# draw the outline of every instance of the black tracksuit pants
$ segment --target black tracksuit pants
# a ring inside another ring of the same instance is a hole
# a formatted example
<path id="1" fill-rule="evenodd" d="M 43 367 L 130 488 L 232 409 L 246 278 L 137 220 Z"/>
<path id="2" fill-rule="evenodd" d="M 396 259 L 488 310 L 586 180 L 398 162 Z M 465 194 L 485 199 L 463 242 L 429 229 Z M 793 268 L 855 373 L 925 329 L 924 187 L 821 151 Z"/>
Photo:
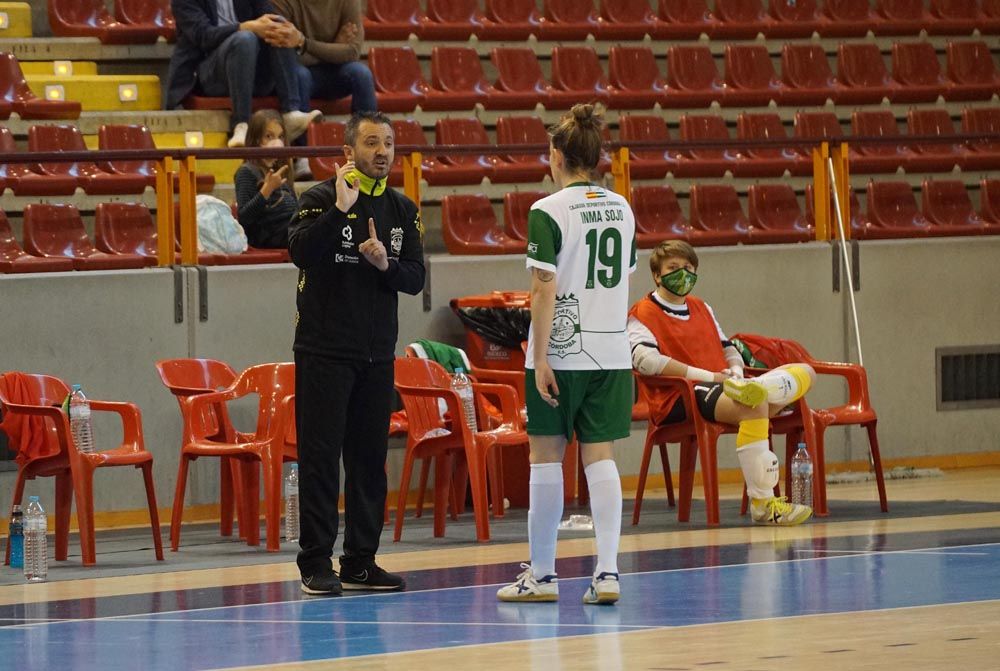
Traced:
<path id="1" fill-rule="evenodd" d="M 343 554 L 352 565 L 364 565 L 373 560 L 379 546 L 387 489 L 385 468 L 389 423 L 394 390 L 394 362 L 375 363 L 348 361 L 296 352 L 296 424 L 298 444 L 300 507 L 300 550 L 297 561 L 301 574 L 308 575 L 329 566 L 339 527 L 340 462 L 343 457 L 345 476 L 345 524 Z"/>

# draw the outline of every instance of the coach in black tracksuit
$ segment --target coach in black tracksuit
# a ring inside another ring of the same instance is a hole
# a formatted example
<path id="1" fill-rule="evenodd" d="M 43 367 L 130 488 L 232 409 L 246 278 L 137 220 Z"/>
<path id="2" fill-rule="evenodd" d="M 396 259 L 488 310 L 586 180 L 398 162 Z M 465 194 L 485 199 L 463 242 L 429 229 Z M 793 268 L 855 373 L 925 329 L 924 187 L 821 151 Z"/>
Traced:
<path id="1" fill-rule="evenodd" d="M 342 589 L 403 589 L 404 580 L 375 565 L 387 490 L 385 471 L 389 422 L 393 397 L 393 365 L 397 335 L 397 291 L 414 295 L 422 291 L 425 275 L 419 214 L 415 203 L 385 185 L 394 156 L 392 127 L 387 117 L 371 111 L 353 116 L 345 130 L 345 160 L 335 178 L 315 186 L 300 197 L 299 210 L 289 228 L 289 249 L 293 262 L 300 268 L 297 299 L 298 314 L 294 347 L 296 368 L 296 417 L 300 479 L 300 550 L 297 560 L 302 578 L 302 591 L 312 594 L 340 594 Z M 337 536 L 341 454 L 345 471 L 345 529 L 339 579 L 331 566 L 332 549 Z"/>

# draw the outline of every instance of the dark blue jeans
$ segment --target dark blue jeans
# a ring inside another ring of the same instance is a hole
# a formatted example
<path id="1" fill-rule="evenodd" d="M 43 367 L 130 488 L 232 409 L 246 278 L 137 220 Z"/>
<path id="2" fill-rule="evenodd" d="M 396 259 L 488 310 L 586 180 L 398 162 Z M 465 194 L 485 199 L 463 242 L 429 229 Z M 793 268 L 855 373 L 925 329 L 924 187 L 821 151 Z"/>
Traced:
<path id="1" fill-rule="evenodd" d="M 302 107 L 296 75 L 297 55 L 293 49 L 271 47 L 251 32 L 238 30 L 212 52 L 198 66 L 197 73 L 201 92 L 208 96 L 230 96 L 232 104 L 231 126 L 249 121 L 252 111 L 252 97 L 274 94 L 278 97 L 281 112 L 298 111 Z"/>
<path id="2" fill-rule="evenodd" d="M 333 100 L 348 96 L 352 97 L 351 106 L 352 112 L 377 110 L 373 76 L 365 64 L 357 61 L 353 61 L 341 64 L 322 63 L 311 66 L 297 65 L 297 73 L 301 111 L 310 111 L 309 102 L 310 98 Z"/>

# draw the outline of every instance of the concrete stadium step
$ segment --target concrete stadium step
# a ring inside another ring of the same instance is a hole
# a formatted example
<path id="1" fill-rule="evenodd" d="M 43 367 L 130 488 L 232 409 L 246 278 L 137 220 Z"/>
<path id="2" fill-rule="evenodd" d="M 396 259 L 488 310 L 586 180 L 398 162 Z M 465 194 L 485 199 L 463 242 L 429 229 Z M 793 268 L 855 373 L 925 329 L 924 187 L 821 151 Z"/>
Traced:
<path id="1" fill-rule="evenodd" d="M 99 75 L 96 61 L 27 61 L 18 63 L 24 75 L 55 75 L 64 76 Z"/>
<path id="2" fill-rule="evenodd" d="M 12 52 L 20 61 L 58 60 L 126 61 L 134 62 L 151 61 L 169 61 L 175 45 L 162 41 L 149 45 L 104 45 L 96 38 L 83 37 L 67 38 L 52 38 L 12 39 L 0 34 L 0 51 Z"/>
<path id="3" fill-rule="evenodd" d="M 229 128 L 229 116 L 227 112 L 213 111 L 190 111 L 139 110 L 135 111 L 84 111 L 78 119 L 70 121 L 58 120 L 21 120 L 14 116 L 2 123 L 19 139 L 26 138 L 30 127 L 34 125 L 72 123 L 85 135 L 96 135 L 101 125 L 110 124 L 134 124 L 145 125 L 154 133 L 182 133 L 186 131 L 201 131 L 205 133 L 227 133 Z"/>
<path id="4" fill-rule="evenodd" d="M 79 101 L 85 111 L 157 110 L 162 107 L 160 81 L 158 77 L 149 75 L 78 75 L 66 76 L 34 74 L 24 76 L 33 92 L 40 97 L 50 99 Z M 61 87 L 61 95 L 55 97 L 52 92 L 58 90 L 56 87 Z"/>
<path id="5" fill-rule="evenodd" d="M 240 167 L 242 159 L 215 159 L 197 161 L 197 172 L 212 174 L 218 184 L 232 184 L 235 171 Z M 157 148 L 166 149 L 186 147 L 186 132 L 154 133 L 153 138 Z M 228 136 L 225 132 L 202 132 L 203 148 L 225 148 Z M 99 149 L 99 139 L 97 135 L 84 135 L 84 141 L 89 149 Z"/>
<path id="6" fill-rule="evenodd" d="M 31 7 L 28 3 L 18 2 L 0 2 L 0 39 L 24 38 L 33 37 L 32 28 Z"/>

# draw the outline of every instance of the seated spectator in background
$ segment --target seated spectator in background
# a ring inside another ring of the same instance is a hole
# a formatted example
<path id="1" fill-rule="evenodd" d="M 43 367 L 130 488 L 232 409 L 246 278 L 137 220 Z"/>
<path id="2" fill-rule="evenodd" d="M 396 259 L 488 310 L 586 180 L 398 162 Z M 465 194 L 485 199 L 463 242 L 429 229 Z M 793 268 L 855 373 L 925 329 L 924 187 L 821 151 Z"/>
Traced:
<path id="1" fill-rule="evenodd" d="M 275 10 L 289 21 L 278 27 L 276 42 L 279 46 L 295 48 L 299 54 L 297 72 L 301 110 L 307 110 L 311 99 L 334 100 L 351 95 L 351 113 L 377 110 L 373 77 L 367 66 L 359 60 L 362 54 L 363 42 L 362 8 L 360 0 L 272 0 Z M 296 176 L 304 176 L 308 170 L 308 162 L 301 158 L 296 164 Z"/>
<path id="2" fill-rule="evenodd" d="M 689 294 L 697 280 L 698 256 L 687 242 L 671 240 L 660 243 L 650 256 L 650 265 L 656 289 L 632 307 L 629 314 L 628 329 L 634 367 L 640 374 L 678 376 L 699 381 L 694 387 L 698 411 L 706 420 L 738 426 L 737 454 L 747 487 L 752 518 L 756 523 L 778 525 L 799 525 L 811 516 L 812 508 L 772 496 L 779 477 L 778 459 L 769 448 L 769 419 L 805 394 L 814 383 L 815 373 L 809 365 L 799 363 L 782 366 L 753 379 L 744 379 L 743 359 L 721 329 L 710 306 Z M 660 388 L 649 388 L 650 421 L 660 425 L 684 420 L 686 411 L 676 391 Z"/>
<path id="3" fill-rule="evenodd" d="M 287 178 L 291 170 L 290 162 L 277 159 L 247 159 L 236 172 L 234 178 L 238 210 L 238 219 L 246 234 L 250 245 L 254 247 L 288 249 L 288 225 L 297 210 L 297 197 Z M 280 114 L 272 110 L 262 110 L 255 113 L 250 120 L 246 141 L 246 147 L 285 147 L 285 132 Z"/>
<path id="4" fill-rule="evenodd" d="M 317 110 L 305 113 L 300 96 L 296 71 L 297 64 L 295 50 L 278 45 L 279 28 L 286 20 L 274 13 L 269 0 L 170 0 L 177 27 L 177 41 L 169 66 L 166 109 L 177 109 L 188 95 L 196 92 L 208 96 L 230 96 L 232 104 L 230 147 L 244 147 L 253 97 L 275 94 L 278 98 L 286 130 L 292 138 L 302 135 L 309 123 L 322 114 Z"/>

